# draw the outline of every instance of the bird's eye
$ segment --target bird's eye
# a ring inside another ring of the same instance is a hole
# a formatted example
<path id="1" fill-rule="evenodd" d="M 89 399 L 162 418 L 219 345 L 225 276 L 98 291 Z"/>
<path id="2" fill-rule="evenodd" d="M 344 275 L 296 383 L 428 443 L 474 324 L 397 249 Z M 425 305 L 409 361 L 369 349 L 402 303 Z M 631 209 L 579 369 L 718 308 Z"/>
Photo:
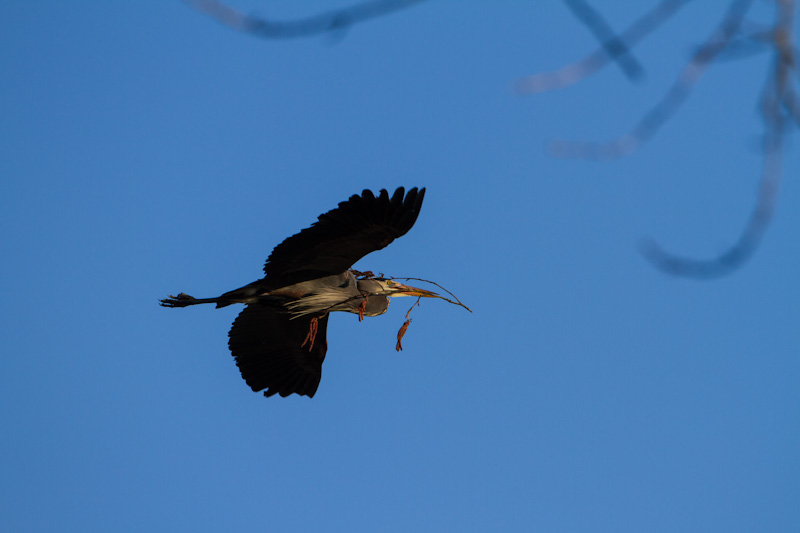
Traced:
<path id="1" fill-rule="evenodd" d="M 394 285 L 394 282 L 390 280 L 386 280 L 387 286 L 390 286 Z"/>

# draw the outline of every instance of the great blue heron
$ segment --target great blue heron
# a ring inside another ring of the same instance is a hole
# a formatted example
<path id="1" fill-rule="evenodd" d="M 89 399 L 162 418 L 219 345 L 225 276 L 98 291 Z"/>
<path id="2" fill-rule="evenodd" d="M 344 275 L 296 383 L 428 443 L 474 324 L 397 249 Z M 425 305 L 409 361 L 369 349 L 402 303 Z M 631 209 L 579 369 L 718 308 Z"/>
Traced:
<path id="1" fill-rule="evenodd" d="M 376 316 L 386 312 L 391 296 L 438 297 L 434 292 L 404 285 L 391 279 L 364 275 L 350 268 L 355 262 L 369 253 L 383 248 L 409 231 L 418 217 L 426 189 L 411 188 L 406 194 L 402 186 L 390 197 L 385 189 L 376 197 L 369 189 L 352 196 L 336 208 L 320 216 L 315 223 L 275 247 L 264 265 L 264 278 L 215 298 L 196 299 L 183 293 L 159 301 L 163 307 L 182 307 L 213 302 L 217 308 L 239 303 L 247 305 L 234 322 L 229 333 L 229 347 L 245 381 L 255 392 L 265 390 L 264 396 L 297 394 L 313 397 L 321 380 L 321 367 L 327 351 L 326 330 L 329 312 L 342 311 L 358 314 L 360 320 L 365 316 Z"/>

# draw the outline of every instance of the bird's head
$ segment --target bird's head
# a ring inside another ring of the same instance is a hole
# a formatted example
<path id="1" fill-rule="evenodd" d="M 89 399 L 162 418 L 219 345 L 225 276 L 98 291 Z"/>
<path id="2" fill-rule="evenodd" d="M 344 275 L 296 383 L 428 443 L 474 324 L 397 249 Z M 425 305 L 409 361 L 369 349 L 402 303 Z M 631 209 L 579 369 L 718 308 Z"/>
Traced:
<path id="1" fill-rule="evenodd" d="M 405 285 L 391 279 L 381 278 L 373 278 L 372 281 L 376 282 L 379 286 L 379 293 L 390 297 L 409 296 L 438 298 L 440 296 L 433 292 L 427 290 Z"/>

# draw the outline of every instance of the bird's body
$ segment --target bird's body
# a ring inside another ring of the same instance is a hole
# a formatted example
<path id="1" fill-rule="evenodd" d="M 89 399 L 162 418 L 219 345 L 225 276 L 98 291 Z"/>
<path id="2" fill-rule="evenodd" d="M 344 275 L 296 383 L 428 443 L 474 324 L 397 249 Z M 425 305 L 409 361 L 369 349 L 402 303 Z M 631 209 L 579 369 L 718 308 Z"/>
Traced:
<path id="1" fill-rule="evenodd" d="M 352 264 L 368 253 L 383 248 L 412 227 L 419 213 L 425 190 L 399 188 L 391 197 L 383 189 L 377 197 L 367 190 L 339 204 L 337 208 L 322 215 L 312 226 L 285 240 L 273 250 L 264 268 L 266 277 L 215 298 L 197 299 L 182 293 L 160 301 L 164 307 L 183 307 L 211 302 L 220 307 L 238 303 L 247 305 L 234 322 L 229 334 L 229 346 L 245 381 L 255 391 L 267 389 L 263 394 L 287 396 L 293 393 L 313 397 L 320 381 L 322 364 L 327 350 L 326 333 L 327 320 L 329 312 L 348 312 L 358 314 L 360 319 L 386 313 L 390 296 L 437 296 L 431 292 L 404 285 L 390 279 L 365 275 L 351 269 Z"/>
<path id="2" fill-rule="evenodd" d="M 349 270 L 343 274 L 331 276 L 327 279 L 323 279 L 323 283 L 330 284 L 328 290 L 321 292 L 316 291 L 312 283 L 303 282 L 278 291 L 299 291 L 300 297 L 285 304 L 293 317 L 297 317 L 317 313 L 322 309 L 355 313 L 361 316 L 377 316 L 386 312 L 389 305 L 389 299 L 384 293 L 380 282 L 373 279 L 357 279 L 355 272 Z"/>

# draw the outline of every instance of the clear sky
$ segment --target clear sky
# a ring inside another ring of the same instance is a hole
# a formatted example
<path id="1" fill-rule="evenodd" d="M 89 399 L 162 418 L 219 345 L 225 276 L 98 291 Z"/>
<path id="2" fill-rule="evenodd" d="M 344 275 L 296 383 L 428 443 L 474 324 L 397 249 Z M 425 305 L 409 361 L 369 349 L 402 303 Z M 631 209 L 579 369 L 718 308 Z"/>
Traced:
<path id="1" fill-rule="evenodd" d="M 0 179 L 2 356 L 0 360 L 0 529 L 7 531 L 763 531 L 800 531 L 800 208 L 800 152 L 792 145 L 773 223 L 754 259 L 730 276 L 709 283 L 666 277 L 643 260 L 636 247 L 648 235 L 675 252 L 710 258 L 735 242 L 753 207 L 760 163 L 756 103 L 769 60 L 764 54 L 713 66 L 683 109 L 640 151 L 625 159 L 601 162 L 551 159 L 543 148 L 550 138 L 607 140 L 625 132 L 657 101 L 724 10 L 726 2 L 691 3 L 635 51 L 647 77 L 632 85 L 616 66 L 563 91 L 519 98 L 512 89 L 516 78 L 574 62 L 595 48 L 594 38 L 560 2 L 429 2 L 333 36 L 270 42 L 232 31 L 178 1 L 74 2 L 6 0 L 0 6 Z M 204 298 L 255 281 L 271 248 L 356 192 L 399 186 L 428 188 L 421 216 L 408 235 L 358 264 L 363 269 L 436 280 L 460 296 L 475 313 L 438 301 L 422 301 L 398 354 L 394 337 L 412 300 L 395 300 L 387 314 L 359 323 L 354 315 L 331 317 L 322 383 L 316 397 L 265 398 L 246 387 L 227 349 L 227 331 L 240 308 L 163 309 L 156 300 L 180 291 Z M 301 17 L 332 3 L 238 0 L 234 6 L 264 16 Z M 602 9 L 613 28 L 625 28 L 644 6 L 627 0 Z M 769 23 L 770 5 L 760 2 L 754 15 Z"/>

